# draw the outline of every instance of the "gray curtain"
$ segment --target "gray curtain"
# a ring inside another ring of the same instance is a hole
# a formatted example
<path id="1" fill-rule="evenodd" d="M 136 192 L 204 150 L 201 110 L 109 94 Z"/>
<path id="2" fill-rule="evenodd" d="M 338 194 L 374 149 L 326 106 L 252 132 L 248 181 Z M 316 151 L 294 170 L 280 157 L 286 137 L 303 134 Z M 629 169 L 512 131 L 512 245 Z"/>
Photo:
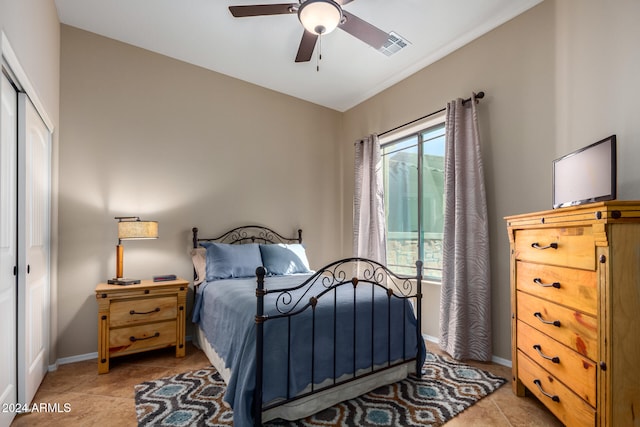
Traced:
<path id="1" fill-rule="evenodd" d="M 373 134 L 355 143 L 355 184 L 353 218 L 354 242 L 353 240 L 354 256 L 369 258 L 386 265 L 386 245 L 384 199 L 384 194 L 380 145 L 377 135 Z"/>
<path id="2" fill-rule="evenodd" d="M 491 360 L 491 296 L 488 223 L 483 168 L 481 157 L 475 95 L 464 105 L 461 99 L 448 103 L 446 119 L 445 180 L 444 234 L 443 239 L 443 272 L 440 307 L 440 347 L 456 359 Z"/>

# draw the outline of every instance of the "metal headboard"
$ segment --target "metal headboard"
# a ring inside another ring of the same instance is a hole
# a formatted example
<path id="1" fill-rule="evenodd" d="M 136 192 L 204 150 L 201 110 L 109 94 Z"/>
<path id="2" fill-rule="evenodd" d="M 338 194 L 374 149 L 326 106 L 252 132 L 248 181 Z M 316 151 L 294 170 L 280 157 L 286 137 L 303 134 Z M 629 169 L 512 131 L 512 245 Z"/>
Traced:
<path id="1" fill-rule="evenodd" d="M 278 233 L 267 227 L 256 225 L 248 225 L 235 228 L 224 233 L 218 237 L 210 238 L 198 238 L 198 227 L 192 228 L 193 236 L 193 247 L 197 248 L 200 242 L 211 242 L 231 244 L 260 243 L 302 243 L 302 229 L 297 229 L 298 237 L 285 237 Z"/>

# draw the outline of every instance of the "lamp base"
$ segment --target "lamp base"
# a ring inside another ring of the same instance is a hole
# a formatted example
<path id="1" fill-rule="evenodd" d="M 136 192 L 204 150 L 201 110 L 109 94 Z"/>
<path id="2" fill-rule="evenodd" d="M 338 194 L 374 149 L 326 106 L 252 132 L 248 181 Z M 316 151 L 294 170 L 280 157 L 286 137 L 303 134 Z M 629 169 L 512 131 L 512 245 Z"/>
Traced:
<path id="1" fill-rule="evenodd" d="M 142 282 L 138 279 L 117 278 L 112 278 L 114 279 L 110 279 L 106 282 L 109 284 L 116 285 L 123 285 L 123 286 L 136 284 L 140 284 Z"/>

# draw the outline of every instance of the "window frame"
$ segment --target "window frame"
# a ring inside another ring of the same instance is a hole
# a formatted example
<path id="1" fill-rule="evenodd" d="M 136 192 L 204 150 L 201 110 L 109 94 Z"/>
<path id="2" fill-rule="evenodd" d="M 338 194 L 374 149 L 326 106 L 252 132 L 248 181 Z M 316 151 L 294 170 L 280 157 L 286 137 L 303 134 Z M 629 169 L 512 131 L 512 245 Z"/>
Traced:
<path id="1" fill-rule="evenodd" d="M 416 135 L 417 139 L 417 147 L 418 151 L 417 158 L 418 177 L 417 182 L 418 201 L 417 205 L 418 231 L 418 257 L 424 254 L 424 230 L 422 218 L 423 208 L 423 193 L 423 177 L 422 173 L 423 159 L 423 141 L 420 135 L 437 126 L 444 125 L 446 135 L 446 111 L 442 111 L 429 117 L 393 132 L 379 136 L 379 141 L 382 152 L 386 146 L 389 146 L 408 136 Z M 441 285 L 442 281 L 432 277 L 425 277 L 424 281 L 431 284 L 437 285 Z M 388 224 L 385 224 L 385 233 L 388 233 Z M 445 138 L 445 148 L 447 142 Z"/>

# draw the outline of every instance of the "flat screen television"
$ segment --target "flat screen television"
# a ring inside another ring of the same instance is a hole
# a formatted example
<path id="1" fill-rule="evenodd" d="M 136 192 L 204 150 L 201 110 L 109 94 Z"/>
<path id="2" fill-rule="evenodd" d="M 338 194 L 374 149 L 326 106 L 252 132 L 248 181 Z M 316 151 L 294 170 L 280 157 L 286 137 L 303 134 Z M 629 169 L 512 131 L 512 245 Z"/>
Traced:
<path id="1" fill-rule="evenodd" d="M 616 159 L 616 136 L 614 135 L 561 157 L 553 161 L 553 208 L 572 206 L 599 201 L 614 200 L 616 196 L 616 187 L 617 166 Z"/>

